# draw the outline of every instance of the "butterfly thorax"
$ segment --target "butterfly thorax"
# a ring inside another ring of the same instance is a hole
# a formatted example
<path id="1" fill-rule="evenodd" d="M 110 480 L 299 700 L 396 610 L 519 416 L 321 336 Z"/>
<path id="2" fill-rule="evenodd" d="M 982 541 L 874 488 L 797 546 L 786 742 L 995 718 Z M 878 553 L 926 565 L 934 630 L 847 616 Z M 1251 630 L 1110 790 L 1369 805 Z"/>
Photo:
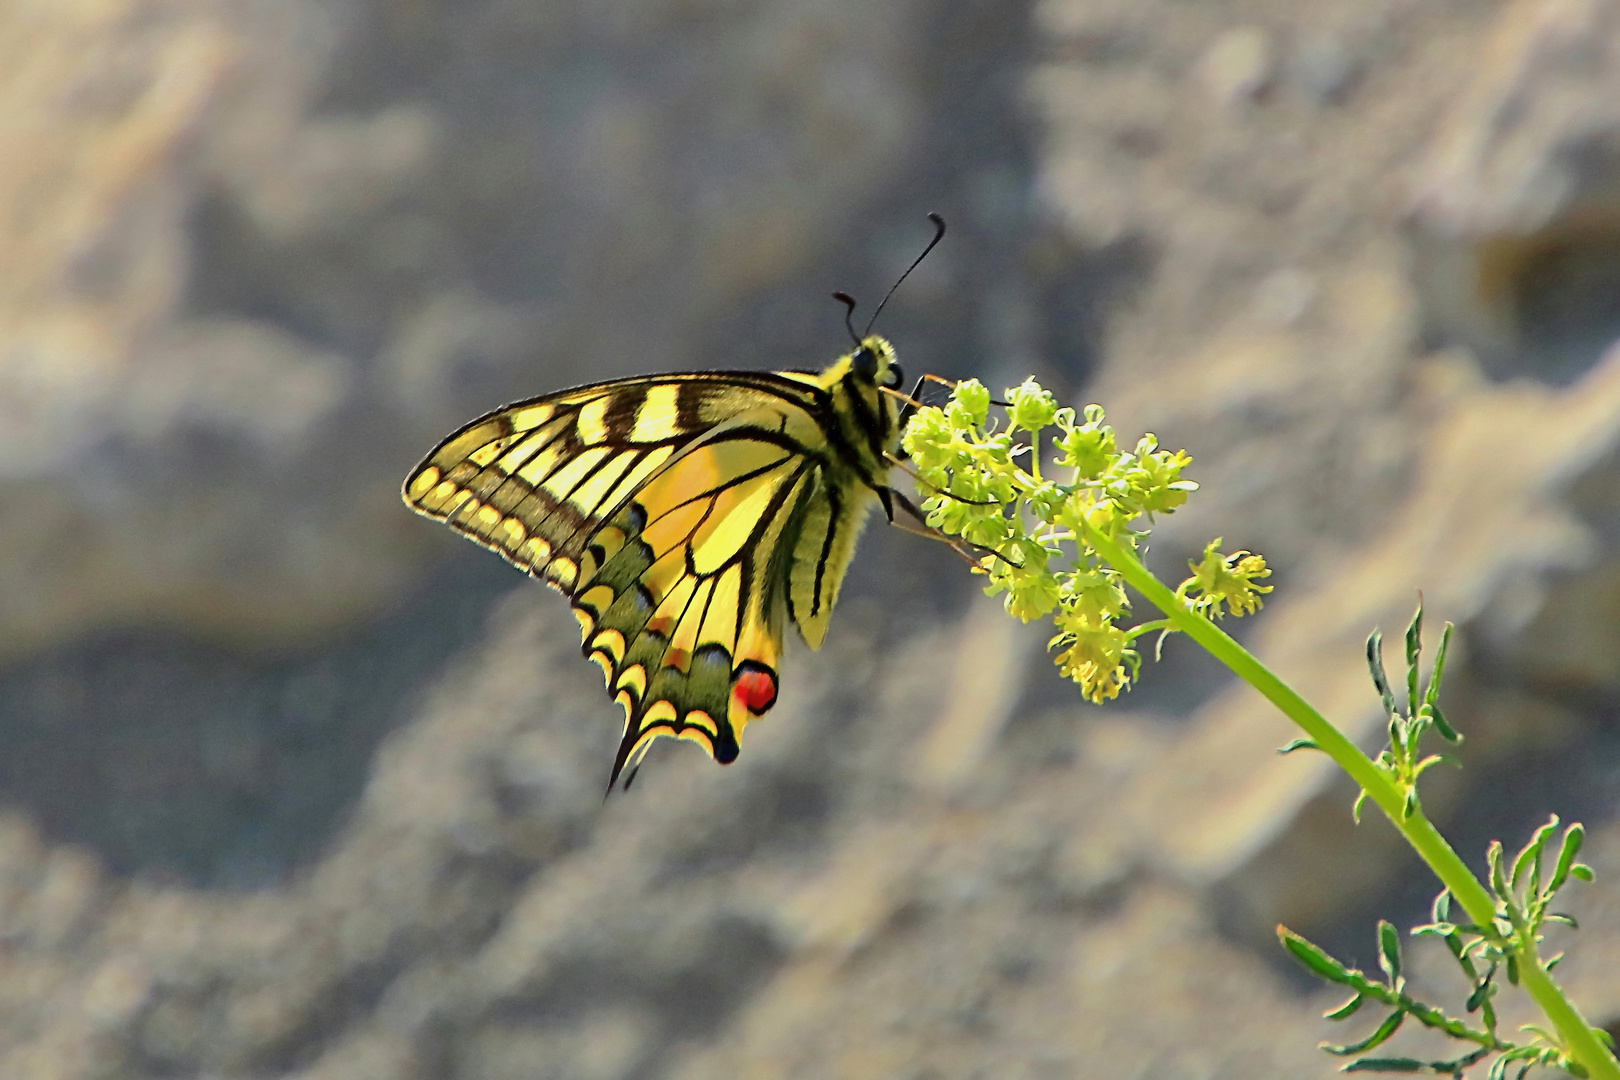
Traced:
<path id="1" fill-rule="evenodd" d="M 869 335 L 862 340 L 858 348 L 834 362 L 817 375 L 793 375 L 823 390 L 828 396 L 828 415 L 822 425 L 829 437 L 829 450 L 838 456 L 837 465 L 852 469 L 863 485 L 874 488 L 885 485 L 888 468 L 887 456 L 898 448 L 900 431 L 897 400 L 883 389 L 898 384 L 898 364 L 893 346 L 883 337 Z"/>

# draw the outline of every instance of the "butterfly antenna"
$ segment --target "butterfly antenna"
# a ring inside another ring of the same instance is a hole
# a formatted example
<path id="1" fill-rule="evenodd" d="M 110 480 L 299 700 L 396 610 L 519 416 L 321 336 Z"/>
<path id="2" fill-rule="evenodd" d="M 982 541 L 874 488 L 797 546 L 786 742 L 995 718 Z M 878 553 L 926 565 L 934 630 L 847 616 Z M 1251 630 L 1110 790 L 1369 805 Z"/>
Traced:
<path id="1" fill-rule="evenodd" d="M 845 292 L 833 292 L 833 297 L 846 306 L 845 322 L 846 328 L 854 344 L 858 347 L 861 343 L 861 337 L 857 335 L 853 328 L 852 317 L 857 304 L 854 298 Z"/>
<path id="2" fill-rule="evenodd" d="M 935 224 L 936 234 L 921 253 L 891 287 L 877 307 L 867 325 L 864 333 L 869 333 L 877 318 L 890 298 L 899 286 L 945 236 L 946 224 L 942 216 L 931 211 L 927 216 Z"/>

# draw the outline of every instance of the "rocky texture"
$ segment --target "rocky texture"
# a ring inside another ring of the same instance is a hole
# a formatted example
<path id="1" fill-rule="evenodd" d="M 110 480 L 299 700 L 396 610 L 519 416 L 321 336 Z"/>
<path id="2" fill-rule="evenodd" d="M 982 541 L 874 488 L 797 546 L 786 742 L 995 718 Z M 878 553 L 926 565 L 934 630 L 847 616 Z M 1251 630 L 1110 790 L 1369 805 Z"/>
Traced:
<path id="1" fill-rule="evenodd" d="M 864 6 L 842 0 L 588 4 L 120 0 L 15 6 L 0 15 L 0 254 L 0 489 L 0 792 L 0 1075 L 26 1077 L 994 1077 L 1328 1075 L 1320 997 L 1285 971 L 1269 933 L 1283 919 L 1368 965 L 1374 917 L 1417 917 L 1434 887 L 1377 820 L 1351 827 L 1348 789 L 1316 760 L 1269 753 L 1292 733 L 1178 641 L 1124 703 L 1082 709 L 1039 654 L 1044 636 L 965 596 L 960 565 L 942 547 L 876 528 L 865 540 L 825 652 L 789 655 L 782 702 L 729 770 L 662 746 L 628 795 L 600 801 L 615 721 L 558 600 L 401 510 L 397 480 L 443 430 L 498 401 L 587 379 L 667 367 L 817 365 L 842 346 L 833 287 L 874 301 L 927 237 L 924 210 L 945 212 L 952 233 L 884 313 L 908 369 L 1085 387 L 1119 426 L 1192 450 L 1205 492 L 1157 534 L 1153 557 L 1169 575 L 1213 534 L 1271 557 L 1280 589 L 1245 639 L 1368 745 L 1381 727 L 1360 646 L 1376 623 L 1394 636 L 1421 587 L 1432 618 L 1458 621 L 1447 702 L 1467 769 L 1434 777 L 1427 799 L 1471 859 L 1495 836 L 1514 843 L 1550 810 L 1587 820 L 1601 881 L 1571 899 L 1584 927 L 1563 972 L 1594 1018 L 1620 1017 L 1614 822 L 1620 352 L 1613 350 L 1616 5 L 1598 0 L 1271 3 L 1077 0 Z M 1417 984 L 1446 987 L 1444 965 L 1418 954 Z"/>
<path id="2" fill-rule="evenodd" d="M 1499 376 L 1524 372 L 1567 383 L 1592 364 L 1620 330 L 1615 267 L 1620 238 L 1620 5 L 1599 0 L 1567 3 L 1519 2 L 1505 10 L 1484 50 L 1485 61 L 1436 136 L 1418 182 L 1408 222 L 1414 284 L 1424 305 L 1430 335 L 1463 341 Z"/>

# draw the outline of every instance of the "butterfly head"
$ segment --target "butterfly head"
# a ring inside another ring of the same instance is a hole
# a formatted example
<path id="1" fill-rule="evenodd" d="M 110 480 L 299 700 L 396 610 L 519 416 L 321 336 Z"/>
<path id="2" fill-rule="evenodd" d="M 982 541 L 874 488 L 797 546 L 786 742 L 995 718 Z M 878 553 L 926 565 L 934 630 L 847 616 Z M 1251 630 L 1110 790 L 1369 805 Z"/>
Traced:
<path id="1" fill-rule="evenodd" d="M 903 375 L 892 345 L 884 338 L 870 334 L 862 340 L 858 348 L 848 357 L 849 376 L 871 386 L 881 386 L 893 390 L 900 386 Z"/>

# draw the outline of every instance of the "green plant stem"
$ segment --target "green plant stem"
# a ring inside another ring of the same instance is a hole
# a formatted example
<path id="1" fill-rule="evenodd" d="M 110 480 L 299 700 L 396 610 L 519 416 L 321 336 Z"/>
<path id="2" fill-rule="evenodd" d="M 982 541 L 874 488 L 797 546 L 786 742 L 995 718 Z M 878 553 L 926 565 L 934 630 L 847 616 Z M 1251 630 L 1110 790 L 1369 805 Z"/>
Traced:
<path id="1" fill-rule="evenodd" d="M 1361 787 L 1426 863 L 1476 924 L 1487 928 L 1495 922 L 1496 906 L 1493 898 L 1419 809 L 1407 816 L 1403 794 L 1361 750 L 1293 690 L 1212 621 L 1191 611 L 1171 590 L 1150 573 L 1130 549 L 1082 521 L 1086 542 L 1134 588 L 1163 612 L 1169 621 L 1272 702 Z M 1520 945 L 1519 975 L 1521 984 L 1557 1030 L 1571 1056 L 1594 1078 L 1620 1080 L 1620 1065 L 1546 970 L 1531 943 Z"/>

